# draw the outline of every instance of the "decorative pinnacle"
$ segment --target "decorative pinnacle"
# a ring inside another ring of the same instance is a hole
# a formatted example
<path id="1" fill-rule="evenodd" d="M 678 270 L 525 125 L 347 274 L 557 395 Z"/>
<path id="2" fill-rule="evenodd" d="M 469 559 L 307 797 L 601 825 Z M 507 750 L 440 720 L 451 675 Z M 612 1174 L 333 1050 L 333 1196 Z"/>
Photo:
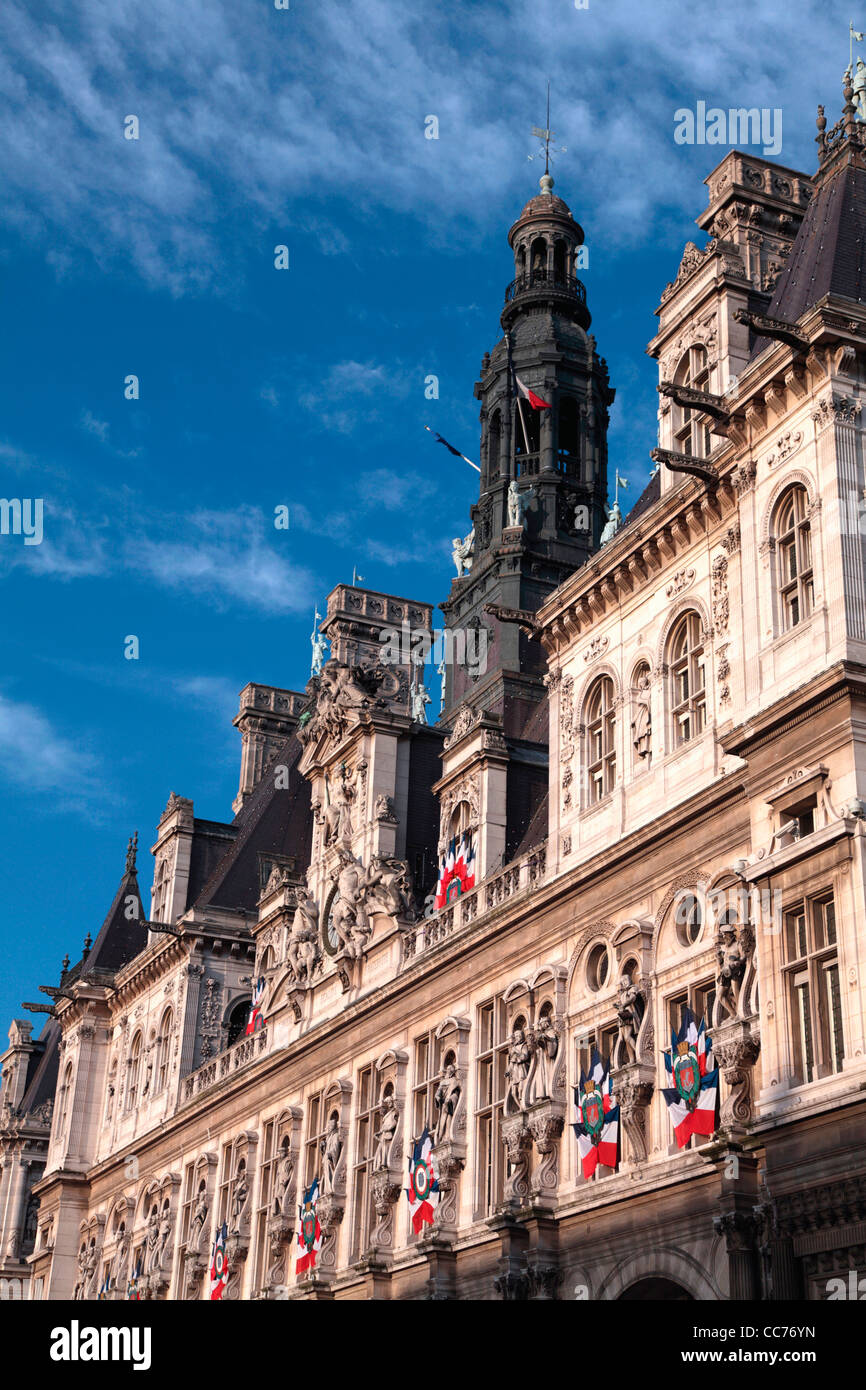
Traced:
<path id="1" fill-rule="evenodd" d="M 552 191 L 554 184 L 554 178 L 546 171 L 539 181 L 542 195 L 552 196 Z"/>
<path id="2" fill-rule="evenodd" d="M 136 861 L 138 838 L 138 833 L 136 829 L 133 836 L 129 838 L 126 859 L 126 872 L 131 873 L 136 871 Z"/>

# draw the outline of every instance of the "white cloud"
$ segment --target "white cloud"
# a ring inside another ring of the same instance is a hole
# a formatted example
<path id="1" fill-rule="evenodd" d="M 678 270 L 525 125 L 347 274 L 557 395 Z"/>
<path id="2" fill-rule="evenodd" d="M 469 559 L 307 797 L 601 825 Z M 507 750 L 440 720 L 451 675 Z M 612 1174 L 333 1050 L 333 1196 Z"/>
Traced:
<path id="1" fill-rule="evenodd" d="M 651 234 L 654 217 L 673 206 L 692 217 L 696 186 L 683 169 L 705 170 L 724 149 L 684 151 L 672 143 L 674 109 L 699 98 L 723 105 L 782 106 L 786 122 L 782 162 L 811 161 L 810 113 L 804 109 L 802 72 L 809 71 L 831 112 L 840 104 L 836 37 L 806 8 L 786 11 L 785 63 L 779 63 L 777 0 L 735 0 L 693 25 L 681 0 L 575 10 L 564 0 L 475 3 L 429 11 L 422 20 L 395 0 L 253 9 L 230 0 L 154 0 L 144 7 L 118 5 L 115 0 L 46 0 L 36 11 L 23 0 L 7 0 L 0 13 L 0 159 L 6 191 L 3 216 L 69 273 L 69 254 L 92 254 L 100 266 L 131 265 L 144 280 L 180 293 L 209 284 L 231 284 L 225 261 L 257 247 L 270 256 L 276 228 L 284 225 L 287 240 L 346 255 L 346 230 L 332 199 L 346 200 L 361 218 L 383 209 L 413 213 L 442 250 L 464 246 L 531 192 L 529 125 L 541 121 L 545 76 L 552 79 L 554 124 L 567 149 L 556 178 L 577 212 L 591 208 L 591 240 L 634 245 Z M 121 126 L 127 113 L 140 117 L 141 139 L 124 141 Z M 423 138 L 428 113 L 439 117 L 439 140 Z"/>
<path id="2" fill-rule="evenodd" d="M 79 740 L 73 743 L 57 731 L 49 719 L 34 706 L 12 700 L 0 693 L 0 777 L 33 796 L 43 797 L 46 810 L 78 806 L 104 797 L 95 759 L 81 748 Z"/>

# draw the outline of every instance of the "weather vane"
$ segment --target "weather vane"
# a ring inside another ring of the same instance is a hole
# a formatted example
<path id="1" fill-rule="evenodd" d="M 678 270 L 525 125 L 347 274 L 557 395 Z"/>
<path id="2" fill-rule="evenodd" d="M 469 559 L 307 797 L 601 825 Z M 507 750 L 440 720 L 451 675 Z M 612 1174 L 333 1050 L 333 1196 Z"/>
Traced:
<path id="1" fill-rule="evenodd" d="M 545 174 L 549 173 L 549 165 L 554 153 L 551 149 L 551 142 L 556 139 L 555 133 L 550 127 L 550 81 L 547 85 L 547 107 L 546 128 L 540 128 L 534 125 L 531 131 L 532 135 L 540 140 L 544 149 L 526 157 L 531 161 L 540 157 L 543 151 L 545 162 Z M 562 146 L 555 153 L 565 153 L 567 148 Z"/>

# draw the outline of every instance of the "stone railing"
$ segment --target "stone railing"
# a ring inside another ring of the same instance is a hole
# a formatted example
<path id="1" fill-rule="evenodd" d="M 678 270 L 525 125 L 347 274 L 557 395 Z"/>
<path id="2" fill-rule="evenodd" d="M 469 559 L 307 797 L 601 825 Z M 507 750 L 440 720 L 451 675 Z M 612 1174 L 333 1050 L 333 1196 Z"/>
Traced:
<path id="1" fill-rule="evenodd" d="M 544 879 L 546 871 L 546 842 L 533 849 L 519 860 L 508 865 L 450 904 L 413 925 L 404 935 L 404 961 L 419 955 L 451 937 L 487 912 L 516 896 L 533 891 Z"/>
<path id="2" fill-rule="evenodd" d="M 182 1103 L 190 1100 L 207 1090 L 213 1085 L 248 1065 L 267 1050 L 268 1038 L 268 1029 L 264 1028 L 258 1032 L 242 1038 L 230 1048 L 188 1075 L 183 1082 Z"/>

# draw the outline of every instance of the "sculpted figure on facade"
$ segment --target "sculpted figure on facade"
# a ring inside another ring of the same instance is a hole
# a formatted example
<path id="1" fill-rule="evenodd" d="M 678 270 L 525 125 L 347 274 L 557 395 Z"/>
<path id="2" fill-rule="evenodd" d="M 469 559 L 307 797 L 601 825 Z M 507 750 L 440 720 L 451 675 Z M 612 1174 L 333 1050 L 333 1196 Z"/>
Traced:
<path id="1" fill-rule="evenodd" d="M 525 524 L 525 513 L 534 495 L 534 489 L 530 488 L 521 492 L 516 481 L 512 480 L 509 485 L 507 497 L 507 523 L 510 528 L 523 528 Z"/>
<path id="2" fill-rule="evenodd" d="M 309 985 L 321 956 L 318 931 L 319 917 L 318 905 L 306 889 L 301 889 L 297 897 L 297 904 L 287 946 L 287 959 L 295 980 L 299 985 Z"/>
<path id="3" fill-rule="evenodd" d="M 374 1137 L 377 1143 L 373 1164 L 374 1168 L 388 1167 L 390 1163 L 390 1157 L 394 1139 L 399 1123 L 399 1114 L 393 1094 L 389 1092 L 384 1095 L 381 1104 L 381 1117 L 379 1129 L 375 1132 Z"/>
<path id="4" fill-rule="evenodd" d="M 322 1175 L 321 1190 L 323 1194 L 334 1195 L 336 1188 L 336 1176 L 343 1149 L 343 1140 L 340 1132 L 339 1117 L 336 1109 L 329 1117 L 325 1133 L 320 1141 L 319 1146 L 322 1157 Z"/>
<path id="5" fill-rule="evenodd" d="M 336 842 L 349 844 L 353 828 L 352 805 L 355 798 L 354 772 L 342 763 L 332 793 L 326 776 L 325 786 L 329 799 L 324 813 L 325 843 L 332 844 Z"/>
<path id="6" fill-rule="evenodd" d="M 332 872 L 332 881 L 336 882 L 337 894 L 332 911 L 332 922 L 345 954 L 354 959 L 360 958 L 372 930 L 368 921 L 365 903 L 366 889 L 366 877 L 364 867 L 348 849 L 340 849 L 338 868 Z"/>
<path id="7" fill-rule="evenodd" d="M 638 678 L 635 699 L 635 717 L 632 724 L 633 745 L 638 756 L 643 759 L 650 755 L 652 731 L 651 722 L 651 710 L 650 675 L 647 670 L 643 670 Z"/>
<path id="8" fill-rule="evenodd" d="M 505 1108 L 506 1114 L 514 1114 L 524 1109 L 526 1085 L 532 1061 L 532 1050 L 527 1040 L 523 1027 L 516 1027 L 513 1032 L 508 1050 L 505 1072 L 506 1087 Z"/>
<path id="9" fill-rule="evenodd" d="M 209 1210 L 209 1203 L 206 1189 L 202 1187 L 198 1195 L 190 1227 L 190 1232 L 187 1244 L 188 1253 L 198 1252 L 202 1249 Z"/>
<path id="10" fill-rule="evenodd" d="M 452 541 L 452 555 L 457 571 L 457 577 L 460 578 L 471 571 L 475 538 L 474 527 L 465 538 L 455 537 Z"/>
<path id="11" fill-rule="evenodd" d="M 375 856 L 366 872 L 364 880 L 364 896 L 367 909 L 378 908 L 388 916 L 414 918 L 409 867 L 405 860 Z"/>
<path id="12" fill-rule="evenodd" d="M 127 1277 L 129 1256 L 131 1245 L 131 1237 L 124 1224 L 109 1268 L 109 1289 L 120 1289 Z"/>
<path id="13" fill-rule="evenodd" d="M 534 1056 L 534 1065 L 531 1069 L 525 1093 L 525 1105 L 529 1106 L 538 1101 L 551 1098 L 553 1092 L 556 1063 L 559 1054 L 560 1040 L 560 1031 L 551 1012 L 547 1011 L 540 1015 L 537 1025 L 530 1032 L 531 1046 Z"/>
<path id="14" fill-rule="evenodd" d="M 636 1039 L 643 1016 L 644 1002 L 642 991 L 627 973 L 620 977 L 616 1006 L 618 1029 L 615 1051 L 620 1065 L 637 1061 Z"/>
<path id="15" fill-rule="evenodd" d="M 94 1276 L 96 1270 L 97 1254 L 95 1243 L 82 1245 L 78 1255 L 77 1278 L 73 1291 L 73 1299 L 79 1301 L 87 1298 L 89 1285 Z"/>
<path id="16" fill-rule="evenodd" d="M 716 1012 L 716 1021 L 721 1022 L 726 1017 L 736 1017 L 738 1013 L 741 988 L 747 965 L 748 952 L 738 938 L 736 928 L 732 925 L 726 924 L 721 927 L 717 951 L 716 994 L 717 999 Z"/>
<path id="17" fill-rule="evenodd" d="M 250 1193 L 245 1164 L 241 1163 L 236 1171 L 232 1197 L 231 1220 L 231 1233 L 239 1232 L 245 1219 Z"/>
<path id="18" fill-rule="evenodd" d="M 437 1117 L 435 1131 L 435 1143 L 448 1142 L 453 1136 L 453 1123 L 455 1114 L 462 1092 L 462 1086 L 456 1064 L 452 1059 L 444 1064 L 433 1100 L 437 1110 Z"/>
<path id="19" fill-rule="evenodd" d="M 431 697 L 425 686 L 422 682 L 413 693 L 411 702 L 412 708 L 412 718 L 416 721 L 425 725 L 429 722 L 427 717 L 426 706 L 432 702 Z"/>
<path id="20" fill-rule="evenodd" d="M 291 1191 L 295 1168 L 295 1162 L 294 1155 L 287 1145 L 282 1151 L 282 1156 L 278 1164 L 274 1185 L 274 1197 L 272 1211 L 273 1216 L 287 1219 L 294 1215 L 291 1201 Z"/>

